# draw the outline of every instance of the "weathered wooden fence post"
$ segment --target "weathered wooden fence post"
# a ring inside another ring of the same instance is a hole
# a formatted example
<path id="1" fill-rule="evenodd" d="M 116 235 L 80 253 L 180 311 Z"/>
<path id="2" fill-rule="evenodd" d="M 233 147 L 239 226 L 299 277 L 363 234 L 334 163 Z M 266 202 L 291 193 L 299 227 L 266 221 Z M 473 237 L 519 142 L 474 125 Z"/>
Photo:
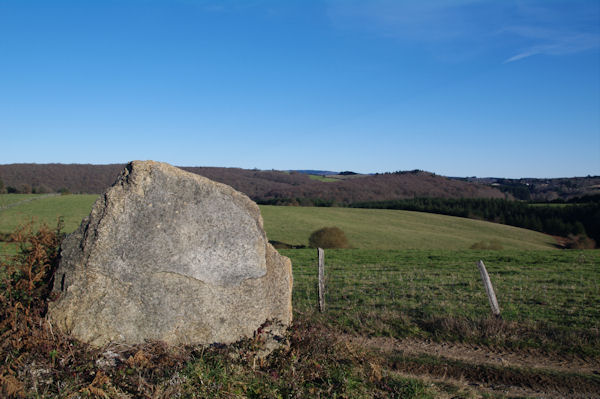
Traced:
<path id="1" fill-rule="evenodd" d="M 479 260 L 477 264 L 479 269 L 482 280 L 488 297 L 492 312 L 496 317 L 500 317 L 500 310 L 494 290 L 491 281 L 484 264 L 482 260 Z"/>
<path id="2" fill-rule="evenodd" d="M 325 289 L 324 272 L 324 251 L 322 248 L 318 248 L 318 284 L 319 306 L 319 311 L 323 313 L 325 305 L 324 293 Z"/>

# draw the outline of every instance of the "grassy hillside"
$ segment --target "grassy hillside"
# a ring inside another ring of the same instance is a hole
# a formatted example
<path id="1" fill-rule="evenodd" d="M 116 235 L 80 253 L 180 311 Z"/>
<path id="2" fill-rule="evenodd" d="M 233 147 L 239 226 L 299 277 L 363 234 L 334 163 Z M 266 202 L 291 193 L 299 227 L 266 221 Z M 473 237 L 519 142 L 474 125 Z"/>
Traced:
<path id="1" fill-rule="evenodd" d="M 297 245 L 306 245 L 311 232 L 324 226 L 337 226 L 345 231 L 351 245 L 356 248 L 375 249 L 467 249 L 476 242 L 496 240 L 506 249 L 554 249 L 554 240 L 549 236 L 531 231 L 493 223 L 433 214 L 406 211 L 336 208 L 260 206 L 269 239 Z M 65 221 L 65 232 L 72 232 L 88 213 L 97 195 L 75 195 L 44 197 L 13 205 L 16 200 L 20 201 L 29 197 L 11 198 L 12 194 L 0 195 L 0 203 L 13 203 L 12 207 L 0 210 L 0 233 L 9 233 L 19 225 L 33 219 L 38 223 L 44 222 L 51 226 L 55 225 L 58 216 L 63 216 Z"/>
<path id="2" fill-rule="evenodd" d="M 476 242 L 496 240 L 506 249 L 554 249 L 555 240 L 550 236 L 528 230 L 487 222 L 441 215 L 407 211 L 339 208 L 290 207 L 262 206 L 261 209 L 269 239 L 297 245 L 306 245 L 310 234 L 316 229 L 327 226 L 336 226 L 344 230 L 352 246 L 356 248 L 373 249 L 468 249 Z"/>
<path id="3" fill-rule="evenodd" d="M 43 197 L 38 195 L 0 194 L 0 204 L 5 203 L 13 204 L 10 208 L 0 209 L 0 233 L 9 233 L 19 226 L 33 219 L 36 224 L 45 223 L 51 227 L 55 226 L 58 217 L 63 216 L 65 225 L 64 231 L 71 232 L 75 230 L 81 222 L 82 218 L 88 215 L 94 202 L 98 196 L 96 195 L 76 195 L 54 196 Z M 28 199 L 34 199 L 30 201 L 24 201 Z"/>

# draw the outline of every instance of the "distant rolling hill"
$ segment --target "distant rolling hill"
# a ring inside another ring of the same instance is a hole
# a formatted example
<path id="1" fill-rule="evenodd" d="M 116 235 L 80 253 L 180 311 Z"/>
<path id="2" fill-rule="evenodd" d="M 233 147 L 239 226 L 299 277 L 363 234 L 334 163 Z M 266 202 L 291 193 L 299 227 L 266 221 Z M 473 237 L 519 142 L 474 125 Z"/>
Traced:
<path id="1" fill-rule="evenodd" d="M 523 249 L 530 250 L 555 248 L 555 240 L 550 236 L 532 231 L 494 223 L 456 217 L 408 211 L 368 209 L 275 206 L 260 206 L 268 239 L 294 245 L 307 245 L 309 234 L 320 227 L 337 226 L 344 230 L 352 247 L 368 249 L 430 249 L 463 250 L 469 249 L 473 244 L 483 241 L 496 241 L 505 249 Z M 65 232 L 71 232 L 79 225 L 83 217 L 87 216 L 97 195 L 66 195 L 64 196 L 45 196 L 26 202 L 24 198 L 16 198 L 17 204 L 11 207 L 0 209 L 0 233 L 9 233 L 19 225 L 33 219 L 55 226 L 57 216 L 63 216 L 65 220 Z M 0 195 L 0 203 L 16 202 L 8 201 L 7 195 Z"/>
<path id="2" fill-rule="evenodd" d="M 556 240 L 551 236 L 529 230 L 488 222 L 442 215 L 408 211 L 371 209 L 333 208 L 260 206 L 269 239 L 293 245 L 307 245 L 310 234 L 321 227 L 337 226 L 345 232 L 352 247 L 367 249 L 429 249 L 464 250 L 479 242 L 497 242 L 504 249 L 526 249 L 531 250 L 556 248 Z"/>
<path id="3" fill-rule="evenodd" d="M 182 167 L 186 170 L 229 185 L 243 192 L 256 201 L 275 204 L 279 201 L 292 204 L 299 199 L 315 199 L 344 204 L 367 201 L 375 201 L 421 197 L 458 198 L 507 198 L 506 194 L 491 186 L 474 182 L 456 180 L 421 171 L 403 172 L 369 175 L 360 175 L 354 178 L 340 179 L 335 181 L 311 178 L 308 174 L 296 172 L 250 170 L 235 168 L 197 167 Z M 97 165 L 83 164 L 9 164 L 0 166 L 0 178 L 6 187 L 18 188 L 24 186 L 25 190 L 29 187 L 41 192 L 65 189 L 73 193 L 99 193 L 112 184 L 124 166 L 123 164 Z"/>
<path id="4" fill-rule="evenodd" d="M 589 201 L 591 196 L 600 196 L 600 176 L 587 176 L 585 177 L 545 178 L 523 178 L 519 179 L 497 178 L 490 177 L 486 178 L 468 177 L 470 178 L 452 178 L 457 180 L 474 182 L 489 185 L 512 195 L 517 199 L 523 200 L 540 202 L 559 201 L 577 201 L 585 202 Z"/>

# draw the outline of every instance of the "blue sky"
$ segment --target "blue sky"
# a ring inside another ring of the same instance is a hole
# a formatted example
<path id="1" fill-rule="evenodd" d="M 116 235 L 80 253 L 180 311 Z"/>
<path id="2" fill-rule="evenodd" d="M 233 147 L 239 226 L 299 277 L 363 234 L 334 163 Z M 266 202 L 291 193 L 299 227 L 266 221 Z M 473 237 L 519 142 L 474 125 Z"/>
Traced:
<path id="1" fill-rule="evenodd" d="M 536 1 L 486 0 L 374 1 L 207 1 L 187 0 L 55 1 L 0 0 L 0 163 L 121 163 L 136 159 L 151 159 L 187 166 L 221 166 L 266 169 L 318 169 L 369 172 L 421 169 L 449 176 L 548 177 L 600 175 L 600 1 Z"/>

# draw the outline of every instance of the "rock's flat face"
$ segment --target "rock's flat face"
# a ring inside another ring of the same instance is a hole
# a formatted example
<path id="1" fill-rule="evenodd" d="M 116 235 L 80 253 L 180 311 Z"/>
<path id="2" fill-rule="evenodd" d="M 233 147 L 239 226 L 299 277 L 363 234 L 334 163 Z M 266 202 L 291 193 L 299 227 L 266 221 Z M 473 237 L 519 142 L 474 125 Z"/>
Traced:
<path id="1" fill-rule="evenodd" d="M 140 343 L 148 339 L 165 341 L 169 343 L 230 343 L 252 335 L 257 328 L 267 320 L 277 320 L 285 326 L 291 322 L 291 296 L 292 278 L 290 261 L 277 253 L 267 241 L 258 207 L 249 198 L 227 186 L 181 170 L 164 163 L 133 161 L 123 172 L 115 184 L 98 199 L 91 212 L 78 229 L 64 240 L 61 263 L 55 275 L 54 290 L 61 293 L 58 301 L 50 305 L 49 317 L 58 327 L 82 340 L 97 346 L 111 342 Z"/>

